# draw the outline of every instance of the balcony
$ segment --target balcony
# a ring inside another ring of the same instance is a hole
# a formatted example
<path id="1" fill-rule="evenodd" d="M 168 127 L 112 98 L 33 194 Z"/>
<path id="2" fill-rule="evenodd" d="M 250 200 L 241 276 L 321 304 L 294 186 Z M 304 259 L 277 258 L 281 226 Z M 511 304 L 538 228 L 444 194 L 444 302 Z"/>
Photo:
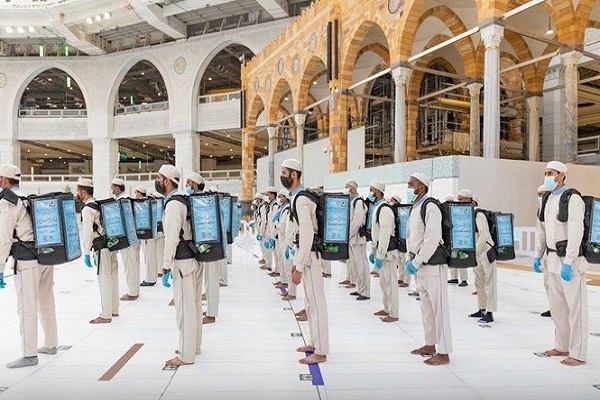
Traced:
<path id="1" fill-rule="evenodd" d="M 87 110 L 83 109 L 23 109 L 19 110 L 18 127 L 18 138 L 24 140 L 37 140 L 41 139 L 50 140 L 81 140 L 87 138 Z"/>
<path id="2" fill-rule="evenodd" d="M 237 129 L 241 128 L 241 91 L 202 96 L 198 98 L 197 122 L 198 121 L 197 131 L 206 131 L 228 129 Z"/>

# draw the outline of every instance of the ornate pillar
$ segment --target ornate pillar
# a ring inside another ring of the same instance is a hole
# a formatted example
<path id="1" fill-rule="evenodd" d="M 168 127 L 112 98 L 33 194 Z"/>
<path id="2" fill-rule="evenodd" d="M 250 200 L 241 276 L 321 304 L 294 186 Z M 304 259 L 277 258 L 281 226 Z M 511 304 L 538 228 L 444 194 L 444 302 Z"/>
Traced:
<path id="1" fill-rule="evenodd" d="M 200 135 L 192 130 L 184 130 L 172 133 L 175 139 L 175 162 L 177 167 L 181 174 L 180 186 L 185 188 L 185 181 L 187 177 L 191 172 L 200 170 L 200 148 L 201 144 Z"/>
<path id="2" fill-rule="evenodd" d="M 242 128 L 242 189 L 241 200 L 245 202 L 251 202 L 253 197 L 254 180 L 255 176 L 254 158 L 255 136 L 255 128 L 253 127 Z M 249 212 L 245 208 L 243 212 Z"/>
<path id="3" fill-rule="evenodd" d="M 304 134 L 305 124 L 307 116 L 305 113 L 299 112 L 294 115 L 296 126 L 296 136 L 297 154 L 297 158 L 301 165 L 304 165 L 303 161 L 304 159 L 303 155 L 304 145 Z"/>
<path id="4" fill-rule="evenodd" d="M 12 164 L 21 167 L 21 161 L 20 146 L 19 142 L 15 139 L 11 138 L 0 138 L 0 163 L 7 164 Z M 29 171 L 20 171 L 24 174 L 29 174 Z"/>
<path id="5" fill-rule="evenodd" d="M 539 146 L 540 140 L 540 107 L 542 96 L 538 95 L 527 97 L 528 124 L 527 122 L 528 138 L 528 161 L 540 161 L 540 156 Z"/>
<path id="6" fill-rule="evenodd" d="M 119 151 L 119 147 L 118 140 L 112 138 L 102 137 L 92 138 L 93 175 L 94 189 L 94 196 L 99 199 L 110 197 L 110 183 L 114 176 L 118 173 Z"/>
<path id="7" fill-rule="evenodd" d="M 337 87 L 332 87 L 329 104 L 329 126 L 330 160 L 329 173 L 343 172 L 347 170 L 347 124 L 346 113 L 347 103 Z"/>
<path id="8" fill-rule="evenodd" d="M 267 126 L 268 138 L 268 186 L 274 186 L 274 170 L 275 148 L 275 139 L 276 127 L 273 123 Z"/>
<path id="9" fill-rule="evenodd" d="M 481 29 L 481 37 L 485 46 L 484 75 L 484 109 L 483 156 L 487 158 L 500 158 L 500 44 L 503 37 L 504 27 L 493 23 Z"/>
<path id="10" fill-rule="evenodd" d="M 406 85 L 410 77 L 412 71 L 408 68 L 404 67 L 397 67 L 392 72 L 395 84 L 395 105 L 394 128 L 395 133 L 394 138 L 394 162 L 396 163 L 405 162 L 407 158 L 406 155 L 406 131 L 407 127 L 406 108 Z"/>
<path id="11" fill-rule="evenodd" d="M 474 82 L 467 86 L 470 96 L 470 151 L 469 155 L 477 157 L 481 156 L 480 124 L 480 91 L 483 86 L 480 82 Z"/>
<path id="12" fill-rule="evenodd" d="M 575 51 L 571 51 L 561 54 L 562 61 L 564 68 L 564 82 L 565 86 L 564 93 L 564 108 L 562 108 L 564 115 L 564 128 L 561 139 L 563 151 L 562 154 L 562 161 L 566 163 L 576 163 L 578 159 L 578 82 L 579 78 L 578 71 L 578 63 L 581 56 L 581 52 Z"/>

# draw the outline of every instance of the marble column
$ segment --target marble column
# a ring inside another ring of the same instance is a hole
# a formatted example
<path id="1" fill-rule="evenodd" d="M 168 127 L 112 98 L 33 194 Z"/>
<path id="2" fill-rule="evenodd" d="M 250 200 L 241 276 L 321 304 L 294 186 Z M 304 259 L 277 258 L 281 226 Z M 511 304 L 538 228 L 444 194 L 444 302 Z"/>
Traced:
<path id="1" fill-rule="evenodd" d="M 566 53 L 561 54 L 561 57 L 564 69 L 564 82 L 565 86 L 564 93 L 564 106 L 562 109 L 564 113 L 564 128 L 561 139 L 563 150 L 561 160 L 566 163 L 576 163 L 578 159 L 578 84 L 579 77 L 578 72 L 578 63 L 582 53 L 574 50 Z"/>
<path id="2" fill-rule="evenodd" d="M 241 199 L 245 204 L 244 213 L 248 212 L 248 202 L 252 201 L 253 196 L 255 167 L 254 162 L 255 132 L 255 128 L 253 127 L 242 128 L 242 194 Z"/>
<path id="3" fill-rule="evenodd" d="M 175 139 L 175 160 L 176 166 L 181 174 L 180 187 L 184 189 L 186 179 L 189 174 L 194 171 L 198 172 L 200 169 L 200 152 L 201 140 L 199 134 L 192 130 L 184 130 L 172 133 Z"/>
<path id="4" fill-rule="evenodd" d="M 481 155 L 480 121 L 480 91 L 483 86 L 481 83 L 475 82 L 467 86 L 470 96 L 470 156 L 480 157 Z"/>
<path id="5" fill-rule="evenodd" d="M 275 141 L 276 125 L 271 124 L 267 127 L 268 137 L 268 186 L 274 186 L 274 170 L 275 148 Z"/>
<path id="6" fill-rule="evenodd" d="M 21 163 L 20 146 L 19 142 L 15 139 L 9 138 L 2 138 L 0 141 L 0 163 L 7 164 L 12 164 L 17 166 L 21 168 Z M 30 171 L 21 171 L 25 175 L 30 173 Z"/>
<path id="7" fill-rule="evenodd" d="M 406 162 L 406 131 L 407 127 L 406 108 L 406 85 L 409 80 L 412 71 L 408 68 L 404 67 L 400 67 L 393 69 L 392 74 L 395 84 L 395 101 L 394 105 L 395 109 L 394 120 L 394 163 Z"/>
<path id="8" fill-rule="evenodd" d="M 296 136 L 297 154 L 297 158 L 301 165 L 303 165 L 304 156 L 303 158 L 304 150 L 304 136 L 305 124 L 307 116 L 305 113 L 295 113 L 294 118 L 296 125 Z"/>
<path id="9" fill-rule="evenodd" d="M 483 157 L 488 158 L 500 158 L 500 44 L 502 40 L 504 28 L 496 24 L 492 24 L 481 29 L 481 37 L 485 46 L 484 71 L 484 107 Z"/>
<path id="10" fill-rule="evenodd" d="M 538 95 L 527 97 L 528 124 L 527 122 L 528 138 L 528 161 L 540 161 L 540 151 L 539 147 L 540 139 L 540 107 L 542 96 Z"/>
<path id="11" fill-rule="evenodd" d="M 111 138 L 101 137 L 103 138 L 92 138 L 93 175 L 94 189 L 94 196 L 99 199 L 108 198 L 110 195 L 110 183 L 114 177 L 118 173 L 119 151 L 119 147 L 118 140 Z M 128 191 L 132 188 L 126 187 L 126 190 Z"/>

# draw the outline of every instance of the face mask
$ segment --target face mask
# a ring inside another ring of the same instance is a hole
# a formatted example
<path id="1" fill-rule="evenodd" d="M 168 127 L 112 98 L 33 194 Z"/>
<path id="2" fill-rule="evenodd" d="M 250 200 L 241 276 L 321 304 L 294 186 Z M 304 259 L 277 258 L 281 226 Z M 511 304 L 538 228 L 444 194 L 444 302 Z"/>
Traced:
<path id="1" fill-rule="evenodd" d="M 185 190 L 188 195 L 190 195 L 194 193 L 193 189 L 191 188 L 193 187 L 187 186 L 186 186 Z"/>
<path id="2" fill-rule="evenodd" d="M 540 206 L 542 203 L 542 197 L 538 197 L 537 199 Z"/>
<path id="3" fill-rule="evenodd" d="M 376 200 L 375 194 L 371 192 L 370 192 L 368 196 L 367 195 L 367 199 L 371 201 L 371 202 L 375 202 Z"/>
<path id="4" fill-rule="evenodd" d="M 406 193 L 407 195 L 407 200 L 410 204 L 414 203 L 414 202 L 418 196 L 415 192 L 415 190 L 408 188 Z"/>
<path id="5" fill-rule="evenodd" d="M 346 195 L 350 195 L 350 190 L 347 188 L 345 188 L 342 190 L 342 194 Z"/>
<path id="6" fill-rule="evenodd" d="M 282 186 L 287 189 L 291 188 L 292 184 L 292 180 L 291 177 L 287 177 L 281 176 L 280 179 Z"/>
<path id="7" fill-rule="evenodd" d="M 163 195 L 165 194 L 166 190 L 165 186 L 160 182 L 157 179 L 155 182 L 155 190 L 159 193 Z"/>
<path id="8" fill-rule="evenodd" d="M 558 183 L 553 179 L 556 179 L 552 176 L 547 176 L 546 178 L 545 176 L 544 183 L 545 187 L 550 191 L 552 191 L 557 187 Z"/>

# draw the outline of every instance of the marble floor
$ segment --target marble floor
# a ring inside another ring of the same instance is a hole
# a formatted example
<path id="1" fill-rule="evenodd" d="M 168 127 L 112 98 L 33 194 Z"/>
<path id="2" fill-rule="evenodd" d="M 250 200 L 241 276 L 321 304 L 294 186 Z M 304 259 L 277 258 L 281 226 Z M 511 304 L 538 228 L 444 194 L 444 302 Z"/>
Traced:
<path id="1" fill-rule="evenodd" d="M 371 314 L 382 307 L 378 279 L 372 278 L 372 300 L 359 302 L 337 283 L 345 278 L 345 264 L 333 263 L 333 277 L 325 281 L 329 312 L 331 353 L 328 361 L 316 371 L 298 363 L 299 355 L 295 350 L 307 335 L 307 323 L 295 321 L 294 312 L 303 308 L 302 287 L 297 300 L 285 303 L 271 284 L 275 281 L 257 267 L 259 249 L 250 236 L 242 236 L 235 241 L 233 263 L 229 268 L 229 286 L 221 289 L 220 309 L 216 324 L 203 326 L 203 351 L 194 365 L 163 371 L 164 361 L 173 356 L 177 336 L 171 290 L 159 285 L 142 289 L 138 301 L 121 303 L 120 316 L 107 325 L 89 325 L 88 321 L 99 314 L 99 294 L 94 270 L 86 268 L 82 260 L 55 267 L 55 290 L 61 351 L 55 356 L 39 355 L 39 366 L 12 370 L 3 367 L 21 354 L 13 279 L 8 276 L 6 289 L 0 290 L 0 399 L 91 399 L 130 400 L 221 399 L 233 400 L 310 399 L 429 399 L 460 400 L 483 399 L 600 399 L 600 336 L 600 286 L 589 286 L 590 321 L 589 362 L 582 367 L 561 366 L 559 358 L 540 358 L 533 353 L 553 348 L 553 320 L 538 315 L 548 308 L 542 284 L 542 276 L 515 268 L 499 268 L 499 311 L 494 314 L 496 321 L 485 327 L 466 315 L 477 309 L 471 272 L 468 287 L 449 286 L 454 348 L 451 365 L 434 367 L 424 365 L 423 358 L 409 354 L 411 349 L 424 344 L 419 302 L 404 288 L 400 289 L 400 321 L 387 325 Z M 109 381 L 98 380 L 136 343 L 143 346 Z M 125 293 L 125 281 L 121 272 L 121 293 Z M 324 385 L 315 384 L 320 372 Z"/>

